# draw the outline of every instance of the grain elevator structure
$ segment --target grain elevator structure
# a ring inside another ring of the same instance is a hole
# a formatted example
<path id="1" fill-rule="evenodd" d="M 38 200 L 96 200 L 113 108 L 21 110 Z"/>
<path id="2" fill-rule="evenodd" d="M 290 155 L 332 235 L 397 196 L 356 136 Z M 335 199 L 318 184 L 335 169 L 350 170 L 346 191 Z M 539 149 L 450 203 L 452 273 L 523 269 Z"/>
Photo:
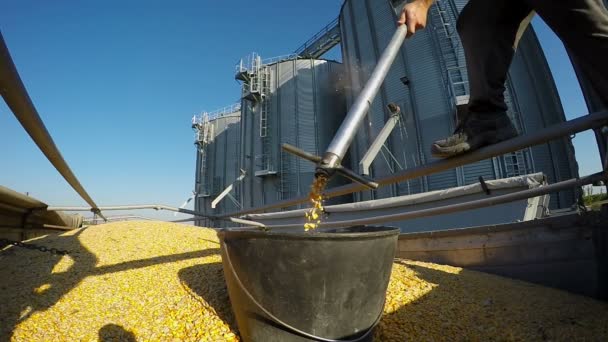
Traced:
<path id="1" fill-rule="evenodd" d="M 371 173 L 375 178 L 432 161 L 430 146 L 432 142 L 451 134 L 455 127 L 459 108 L 468 102 L 468 81 L 463 47 L 455 27 L 458 15 L 467 2 L 462 0 L 437 0 L 430 9 L 427 26 L 405 42 L 368 114 L 366 121 L 351 148 L 352 169 L 360 169 L 357 164 L 388 118 L 388 112 L 384 109 L 389 102 L 394 102 L 402 108 L 401 130 L 395 129 L 387 142 L 387 151 L 372 162 Z M 383 198 L 461 186 L 477 182 L 481 176 L 487 180 L 541 172 L 546 175 L 550 183 L 571 178 L 577 173 L 571 144 L 567 138 L 552 142 L 417 179 L 357 195 L 356 200 Z M 506 81 L 505 99 L 509 108 L 508 113 L 522 135 L 566 120 L 548 65 L 533 29 L 529 27 L 520 42 Z M 347 99 L 348 106 L 364 85 L 384 48 L 392 36 L 403 1 L 345 0 L 339 16 L 342 53 L 350 84 Z M 567 191 L 551 197 L 552 208 L 568 207 L 574 203 L 573 192 Z"/>
<path id="2" fill-rule="evenodd" d="M 230 115 L 210 116 L 207 122 L 202 115 L 197 126 L 197 184 L 196 210 L 212 215 L 232 213 L 307 195 L 313 176 L 314 164 L 282 151 L 279 145 L 287 143 L 316 155 L 322 155 L 349 108 L 369 77 L 380 55 L 393 34 L 403 1 L 375 0 L 345 0 L 336 19 L 291 55 L 268 59 L 253 54 L 237 63 L 235 77 L 241 85 L 239 109 Z M 463 0 L 437 0 L 430 10 L 426 29 L 420 31 L 404 43 L 344 161 L 350 168 L 377 178 L 431 162 L 430 143 L 452 133 L 468 101 L 468 80 L 463 48 L 455 28 L 458 14 L 467 3 Z M 572 146 L 568 137 L 547 143 L 436 174 L 334 199 L 332 204 L 384 199 L 464 186 L 490 180 L 534 174 L 543 175 L 550 184 L 577 176 L 577 167 Z M 531 26 L 522 37 L 505 85 L 505 96 L 509 114 L 520 133 L 524 134 L 565 121 L 565 117 L 550 70 L 535 33 Z M 382 128 L 390 121 L 392 130 L 377 156 L 367 161 L 364 156 Z M 575 202 L 574 190 L 551 195 L 548 206 L 553 209 L 571 207 Z M 323 59 L 323 54 L 339 43 L 343 63 Z M 206 134 L 203 128 L 215 121 L 221 133 Z M 386 109 L 389 103 L 400 105 L 401 112 L 397 118 Z M 333 187 L 345 181 L 335 176 Z M 203 146 L 214 152 L 200 152 Z M 214 138 L 208 143 L 204 137 Z M 216 220 L 213 226 L 222 226 Z"/>

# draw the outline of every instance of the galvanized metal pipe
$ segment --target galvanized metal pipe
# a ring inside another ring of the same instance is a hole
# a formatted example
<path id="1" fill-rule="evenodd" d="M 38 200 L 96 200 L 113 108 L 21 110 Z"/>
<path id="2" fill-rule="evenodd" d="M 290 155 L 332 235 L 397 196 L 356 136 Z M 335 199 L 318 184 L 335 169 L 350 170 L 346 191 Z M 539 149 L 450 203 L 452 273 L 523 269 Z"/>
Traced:
<path id="1" fill-rule="evenodd" d="M 603 126 L 599 131 L 600 135 L 600 139 L 598 139 L 598 146 L 599 148 L 600 158 L 603 163 L 603 169 L 604 171 L 608 171 L 608 150 L 607 152 L 608 146 L 608 126 Z M 600 144 L 600 140 L 604 144 L 602 145 Z M 608 189 L 608 184 L 607 187 Z"/>
<path id="2" fill-rule="evenodd" d="M 548 185 L 498 196 L 438 207 L 403 213 L 378 216 L 361 219 L 349 220 L 321 223 L 319 228 L 333 228 L 400 221 L 445 214 L 487 207 L 544 195 L 550 193 L 594 183 L 608 178 L 608 174 L 601 172 L 576 179 L 572 179 Z M 291 224 L 285 225 L 266 226 L 266 229 L 297 228 L 301 228 L 303 224 Z"/>
<path id="3" fill-rule="evenodd" d="M 78 194 L 93 208 L 98 212 L 98 207 L 77 179 L 64 159 L 45 126 L 30 98 L 20 78 L 1 33 L 0 34 L 0 92 L 6 103 L 12 111 L 15 116 L 39 148 L 55 168 Z M 103 217 L 100 212 L 96 213 Z"/>
<path id="4" fill-rule="evenodd" d="M 172 212 L 178 212 L 195 216 L 194 218 L 170 221 L 171 222 L 184 222 L 193 221 L 199 219 L 215 219 L 231 221 L 231 222 L 259 227 L 264 227 L 266 226 L 262 223 L 254 221 L 231 217 L 227 218 L 218 218 L 213 216 L 209 216 L 199 212 L 181 208 L 177 208 L 164 205 L 151 204 L 153 205 L 134 205 L 116 206 L 102 207 L 98 209 L 105 211 L 124 210 L 148 209 L 174 211 Z M 48 211 L 91 211 L 91 208 L 87 207 L 49 207 Z M 124 216 L 119 218 L 126 218 L 130 217 L 151 220 L 151 219 L 138 216 Z M 117 217 L 104 219 L 105 221 L 117 219 Z M 94 219 L 86 219 L 89 221 L 97 221 Z"/>
<path id="5" fill-rule="evenodd" d="M 255 226 L 259 228 L 265 228 L 266 226 L 265 224 L 255 221 L 248 220 L 244 219 L 236 218 L 230 218 L 230 222 L 231 221 L 235 223 L 243 224 L 253 226 Z"/>
<path id="6" fill-rule="evenodd" d="M 150 220 L 148 221 L 155 220 L 155 219 L 134 215 L 129 215 L 125 216 L 121 216 L 107 217 L 106 220 L 108 222 L 118 220 L 136 219 L 145 220 Z M 94 218 L 88 217 L 90 218 L 84 218 L 84 221 L 91 222 L 103 221 L 103 219 L 99 218 Z"/>
<path id="7" fill-rule="evenodd" d="M 381 55 L 373 72 L 347 114 L 338 131 L 329 145 L 323 158 L 324 166 L 331 168 L 338 166 L 345 155 L 356 134 L 357 130 L 366 114 L 368 113 L 372 102 L 392 65 L 405 39 L 407 32 L 407 25 L 400 25 L 396 30 L 391 40 Z"/>
<path id="8" fill-rule="evenodd" d="M 53 225 L 48 224 L 44 224 L 42 225 L 43 229 L 56 230 L 64 231 L 68 231 L 72 230 L 77 229 L 77 228 L 65 226 Z"/>
<path id="9" fill-rule="evenodd" d="M 402 171 L 376 180 L 381 186 L 383 186 L 400 182 L 455 168 L 461 166 L 522 149 L 528 147 L 544 143 L 549 141 L 597 127 L 600 127 L 608 123 L 608 112 L 604 111 L 586 115 L 569 121 L 542 129 L 533 133 L 521 136 L 465 154 L 456 157 L 440 160 Z M 300 197 L 263 206 L 222 215 L 218 217 L 237 217 L 245 214 L 262 212 L 274 209 L 288 207 L 307 202 L 309 197 Z M 358 184 L 351 184 L 327 190 L 324 194 L 328 198 L 365 190 L 365 186 Z"/>
<path id="10" fill-rule="evenodd" d="M 214 218 L 214 216 L 210 216 L 203 213 L 186 209 L 157 204 L 148 204 L 144 205 L 135 205 L 113 206 L 101 207 L 97 209 L 104 211 L 130 210 L 143 209 L 165 210 L 170 211 L 193 215 L 201 216 L 203 217 Z M 52 211 L 92 211 L 94 208 L 86 207 L 48 207 L 47 210 Z"/>
<path id="11" fill-rule="evenodd" d="M 206 217 L 201 217 L 196 216 L 192 217 L 183 219 L 173 220 L 168 221 L 168 222 L 175 223 L 192 222 L 198 220 L 206 219 Z"/>

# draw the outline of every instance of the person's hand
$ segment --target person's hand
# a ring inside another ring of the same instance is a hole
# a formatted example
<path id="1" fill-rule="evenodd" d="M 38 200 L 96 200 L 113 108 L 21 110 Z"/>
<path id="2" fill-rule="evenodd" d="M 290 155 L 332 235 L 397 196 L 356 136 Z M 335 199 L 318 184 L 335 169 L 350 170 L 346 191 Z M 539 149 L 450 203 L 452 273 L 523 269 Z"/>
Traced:
<path id="1" fill-rule="evenodd" d="M 418 30 L 425 28 L 427 20 L 428 11 L 434 0 L 416 0 L 410 3 L 409 3 L 404 6 L 399 19 L 398 22 L 399 25 L 407 25 L 407 33 L 406 37 L 410 37 Z"/>

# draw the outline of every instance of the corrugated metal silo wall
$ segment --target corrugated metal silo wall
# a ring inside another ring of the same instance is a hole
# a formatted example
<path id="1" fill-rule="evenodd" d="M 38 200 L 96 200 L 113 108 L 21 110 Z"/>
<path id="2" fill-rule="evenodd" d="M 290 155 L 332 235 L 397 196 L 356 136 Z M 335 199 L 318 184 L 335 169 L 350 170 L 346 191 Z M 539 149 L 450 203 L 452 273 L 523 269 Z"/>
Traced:
<path id="1" fill-rule="evenodd" d="M 523 125 L 526 132 L 533 132 L 541 128 L 564 122 L 565 116 L 555 85 L 544 55 L 534 31 L 530 28 L 522 37 L 516 54 L 509 72 L 509 77 L 512 84 L 512 91 L 516 97 L 522 116 Z M 549 143 L 532 147 L 532 159 L 535 169 L 546 174 L 550 183 L 566 180 L 571 178 L 578 177 L 578 172 L 574 156 L 574 151 L 570 138 L 563 138 Z M 575 201 L 574 191 L 570 190 L 551 195 L 550 208 L 565 208 L 571 206 Z"/>
<path id="2" fill-rule="evenodd" d="M 242 146 L 241 166 L 247 173 L 239 188 L 244 208 L 256 207 L 307 194 L 314 175 L 314 164 L 305 160 L 284 152 L 280 148 L 280 144 L 287 143 L 314 154 L 321 154 L 326 148 L 342 120 L 345 113 L 343 65 L 332 61 L 305 59 L 278 62 L 267 66 L 270 73 L 270 94 L 262 101 L 267 101 L 268 108 L 266 137 L 260 137 L 260 114 L 263 109 L 263 103 L 243 100 L 242 105 L 243 116 L 242 125 L 243 142 Z M 339 184 L 342 180 L 336 179 L 331 186 Z"/>
<path id="3" fill-rule="evenodd" d="M 200 190 L 201 184 L 201 152 L 198 146 L 196 150 L 195 179 L 195 184 L 194 188 L 196 193 L 194 200 L 194 210 L 199 211 L 201 207 L 202 199 L 198 194 Z M 198 219 L 193 222 L 197 226 L 208 226 L 207 220 L 202 219 Z"/>
<path id="4" fill-rule="evenodd" d="M 400 105 L 406 117 L 405 130 L 394 130 L 387 145 L 398 161 L 392 162 L 390 156 L 379 154 L 372 165 L 373 177 L 379 177 L 392 173 L 400 166 L 405 169 L 431 161 L 430 148 L 431 143 L 450 134 L 454 128 L 454 112 L 452 106 L 445 60 L 438 42 L 440 32 L 431 26 L 407 40 L 397 57 L 351 149 L 352 167 L 357 168 L 357 164 L 386 121 L 387 115 L 385 108 L 390 101 Z M 380 55 L 394 33 L 397 17 L 391 0 L 345 0 L 340 15 L 343 57 L 352 85 L 346 92 L 348 107 L 353 101 L 353 97 L 358 94 L 371 73 Z M 551 120 L 540 121 L 545 125 L 563 120 L 563 112 L 544 58 L 533 33 L 526 33 L 519 48 L 530 52 L 517 54 L 510 79 L 513 100 L 518 101 L 525 96 L 525 102 L 514 104 L 523 114 L 523 126 L 523 131 L 539 129 L 532 124 L 539 117 L 552 116 Z M 447 188 L 476 182 L 479 176 L 489 179 L 500 177 L 505 173 L 498 159 L 488 159 L 470 165 L 400 184 L 396 188 L 384 187 L 373 193 L 360 193 L 356 199 L 383 198 L 393 196 Z M 552 181 L 569 178 L 572 163 L 565 152 L 569 148 L 562 142 L 558 142 L 559 148 L 538 148 L 532 151 L 534 168 L 530 168 L 528 172 L 545 172 Z M 552 200 L 552 207 L 569 206 L 572 202 L 572 194 L 566 194 Z M 521 84 L 530 83 L 533 77 L 536 92 L 526 91 Z M 461 49 L 455 53 L 454 59 L 464 66 L 464 56 Z M 442 2 L 461 10 L 466 1 L 456 1 L 452 3 Z M 554 177 L 554 164 L 560 169 L 560 177 Z M 466 72 L 462 72 L 463 81 L 467 81 Z M 406 85 L 402 80 L 404 76 L 410 82 Z M 521 70 L 535 75 L 522 75 Z M 544 158 L 552 161 L 540 162 Z"/>
<path id="5" fill-rule="evenodd" d="M 197 158 L 196 187 L 197 195 L 195 199 L 195 208 L 201 212 L 212 215 L 236 211 L 238 208 L 230 198 L 226 197 L 218 203 L 215 209 L 211 209 L 211 203 L 226 187 L 234 182 L 238 176 L 239 172 L 239 158 L 238 158 L 240 142 L 240 113 L 237 112 L 220 117 L 210 121 L 214 128 L 214 136 L 213 141 L 203 148 L 206 151 L 197 150 Z M 219 227 L 223 226 L 223 221 L 218 221 L 212 222 L 208 220 L 201 220 L 198 225 Z M 201 162 L 203 153 L 207 154 L 205 165 Z M 230 194 L 238 199 L 233 190 Z"/>
<path id="6" fill-rule="evenodd" d="M 448 118 L 449 110 L 448 94 L 444 86 L 437 54 L 431 43 L 430 30 L 424 30 L 409 39 L 400 52 L 370 110 L 366 124 L 360 131 L 351 150 L 353 155 L 352 168 L 358 168 L 357 164 L 387 119 L 385 107 L 391 101 L 401 106 L 406 119 L 406 135 L 394 130 L 389 141 L 388 146 L 403 168 L 409 168 L 426 163 L 431 159 L 429 147 L 433 141 L 444 136 L 453 130 L 452 119 Z M 395 29 L 396 16 L 390 1 L 362 0 L 348 0 L 344 3 L 340 16 L 340 23 L 342 30 L 342 45 L 344 60 L 353 82 L 352 91 L 347 99 L 347 106 L 352 102 L 352 97 L 356 95 L 369 77 L 380 55 L 388 43 Z M 458 186 L 456 170 L 451 170 L 420 179 L 401 184 L 395 188 L 381 188 L 374 194 L 362 193 L 359 199 L 382 198 Z M 378 155 L 372 166 L 373 177 L 381 177 L 391 173 L 391 166 L 382 155 Z M 410 80 L 406 86 L 402 81 L 403 76 Z"/>

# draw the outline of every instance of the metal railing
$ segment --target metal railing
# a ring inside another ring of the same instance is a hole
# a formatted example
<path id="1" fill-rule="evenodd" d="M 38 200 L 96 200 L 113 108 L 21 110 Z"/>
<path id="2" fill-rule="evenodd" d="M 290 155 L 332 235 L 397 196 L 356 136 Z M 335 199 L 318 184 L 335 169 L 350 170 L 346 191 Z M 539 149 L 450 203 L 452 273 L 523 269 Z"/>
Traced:
<path id="1" fill-rule="evenodd" d="M 300 56 L 296 53 L 286 54 L 268 58 L 264 59 L 261 59 L 260 55 L 254 52 L 248 56 L 243 58 L 236 64 L 235 69 L 237 74 L 239 73 L 248 72 L 252 74 L 259 72 L 259 69 L 265 66 L 283 61 L 293 60 L 298 58 Z"/>
<path id="2" fill-rule="evenodd" d="M 333 20 L 307 41 L 295 50 L 295 54 L 303 57 L 316 58 L 320 57 L 326 52 L 339 43 L 341 39 L 340 35 L 339 18 Z"/>
<path id="3" fill-rule="evenodd" d="M 604 111 L 590 114 L 559 124 L 544 128 L 533 133 L 527 134 L 465 154 L 451 158 L 439 160 L 402 171 L 376 180 L 380 187 L 444 171 L 468 164 L 522 149 L 528 147 L 545 143 L 549 141 L 572 135 L 587 130 L 600 127 L 608 126 L 608 112 Z M 218 218 L 231 217 L 237 217 L 248 214 L 261 212 L 294 206 L 309 201 L 308 196 L 281 201 L 268 205 L 236 212 L 219 215 Z M 366 190 L 366 186 L 355 183 L 330 189 L 323 193 L 325 197 L 329 198 Z M 605 160 L 605 156 L 600 157 Z"/>
<path id="4" fill-rule="evenodd" d="M 195 215 L 206 216 L 205 214 L 200 212 L 196 211 L 159 204 L 144 204 L 142 205 L 121 205 L 101 207 L 97 209 L 104 211 L 114 211 L 127 210 L 144 209 L 165 210 L 169 211 L 182 213 L 186 214 Z M 75 206 L 49 206 L 46 210 L 53 211 L 89 211 L 92 209 L 89 207 Z"/>
<path id="5" fill-rule="evenodd" d="M 192 121 L 193 126 L 202 124 L 204 121 L 204 116 L 207 115 L 209 120 L 213 120 L 219 118 L 241 111 L 241 103 L 239 102 L 234 104 L 217 109 L 213 111 L 203 111 L 201 114 L 193 116 Z"/>
<path id="6" fill-rule="evenodd" d="M 481 199 L 446 205 L 438 207 L 419 210 L 409 212 L 376 216 L 367 218 L 321 223 L 319 227 L 326 228 L 335 228 L 352 226 L 400 221 L 470 210 L 522 200 L 585 185 L 590 184 L 606 179 L 607 176 L 605 172 L 601 172 L 576 179 L 572 179 L 556 183 L 549 185 L 502 195 Z M 284 224 L 275 226 L 271 225 L 263 225 L 262 227 L 266 229 L 302 228 L 302 224 Z M 257 225 L 251 225 L 246 228 L 260 228 L 259 222 Z"/>
<path id="7" fill-rule="evenodd" d="M 196 218 L 207 218 L 225 220 L 255 228 L 265 227 L 262 223 L 236 218 L 247 214 L 294 206 L 308 201 L 308 197 L 300 197 L 282 201 L 269 205 L 216 216 L 192 210 L 156 204 L 98 207 L 81 185 L 61 155 L 32 103 L 12 61 L 1 34 L 0 35 L 0 92 L 17 118 L 48 159 L 78 194 L 88 203 L 91 207 L 47 207 L 51 211 L 91 211 L 103 218 L 100 211 L 144 209 L 167 210 L 192 215 Z M 390 175 L 376 180 L 380 187 L 432 174 L 512 152 L 591 129 L 595 129 L 601 142 L 605 144 L 608 140 L 608 112 L 603 111 L 587 115 L 528 134 L 524 135 L 462 155 L 425 164 Z M 322 227 L 338 227 L 362 224 L 371 224 L 423 217 L 490 206 L 515 201 L 597 182 L 608 178 L 608 158 L 605 150 L 599 150 L 604 170 L 592 175 L 568 180 L 538 188 L 525 190 L 514 193 L 461 203 L 403 213 L 321 224 Z M 352 184 L 327 190 L 323 195 L 328 198 L 352 193 L 367 189 L 363 184 Z M 300 225 L 284 225 L 283 228 L 300 227 Z M 281 61 L 282 57 L 275 57 L 276 61 Z"/>
<path id="8" fill-rule="evenodd" d="M 142 205 L 122 205 L 102 207 L 98 209 L 105 211 L 116 211 L 129 210 L 146 209 L 163 210 L 192 215 L 194 218 L 183 219 L 171 221 L 172 222 L 188 222 L 192 220 L 204 219 L 209 218 L 209 219 L 230 221 L 235 223 L 248 225 L 256 227 L 263 227 L 263 224 L 253 221 L 232 217 L 221 217 L 205 214 L 207 213 L 159 204 L 144 204 Z M 90 211 L 92 208 L 76 206 L 78 207 L 54 207 L 50 206 L 46 209 L 49 211 Z"/>
<path id="9" fill-rule="evenodd" d="M 299 57 L 296 53 L 293 53 L 289 54 L 281 55 L 264 59 L 262 59 L 262 63 L 261 66 L 265 66 L 271 64 L 277 63 L 279 62 L 297 59 Z"/>
<path id="10" fill-rule="evenodd" d="M 117 216 L 109 217 L 111 216 L 106 217 L 106 221 L 100 218 L 92 217 L 84 218 L 84 224 L 89 223 L 96 224 L 101 221 L 108 222 L 120 221 L 139 220 L 152 221 L 155 219 L 142 216 L 134 215 L 126 215 L 122 216 Z"/>
<path id="11" fill-rule="evenodd" d="M 83 200 L 91 206 L 90 210 L 103 218 L 99 208 L 81 184 L 61 154 L 44 124 L 30 98 L 17 71 L 1 33 L 0 34 L 0 92 L 6 103 L 20 123 L 38 147 L 56 169 L 68 183 L 80 196 Z"/>
<path id="12" fill-rule="evenodd" d="M 604 111 L 587 115 L 556 125 L 545 128 L 533 134 L 524 135 L 459 156 L 436 161 L 399 172 L 376 180 L 380 187 L 424 176 L 500 155 L 543 143 L 587 130 L 597 128 L 603 135 L 604 141 L 608 141 L 608 112 Z M 605 167 L 604 171 L 587 176 L 563 181 L 545 186 L 477 200 L 403 213 L 371 217 L 363 219 L 339 221 L 321 224 L 321 228 L 328 228 L 398 221 L 468 210 L 501 204 L 543 195 L 589 184 L 608 179 L 608 169 Z M 221 215 L 207 215 L 201 212 L 155 204 L 150 205 L 101 207 L 100 210 L 120 210 L 145 209 L 168 210 L 192 215 L 195 217 L 177 221 L 188 221 L 207 218 L 214 220 L 225 220 L 239 224 L 245 228 L 267 229 L 278 228 L 292 228 L 301 227 L 300 224 L 273 226 L 267 226 L 258 222 L 247 220 L 246 214 L 255 213 L 298 205 L 309 201 L 308 197 L 298 197 L 269 205 Z M 323 194 L 327 198 L 348 194 L 366 189 L 364 185 L 354 183 L 349 185 L 330 189 Z M 48 210 L 74 211 L 88 211 L 89 207 L 49 207 Z M 601 155 L 604 166 L 608 166 L 606 155 Z"/>

